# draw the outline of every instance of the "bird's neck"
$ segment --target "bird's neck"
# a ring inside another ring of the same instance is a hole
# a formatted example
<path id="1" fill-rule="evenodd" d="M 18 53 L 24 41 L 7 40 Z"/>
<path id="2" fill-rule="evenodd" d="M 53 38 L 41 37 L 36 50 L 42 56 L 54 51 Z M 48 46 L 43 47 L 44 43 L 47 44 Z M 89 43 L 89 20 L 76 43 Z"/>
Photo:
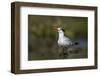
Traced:
<path id="1" fill-rule="evenodd" d="M 65 37 L 64 36 L 64 32 L 60 31 L 62 32 L 59 32 L 59 38 Z"/>

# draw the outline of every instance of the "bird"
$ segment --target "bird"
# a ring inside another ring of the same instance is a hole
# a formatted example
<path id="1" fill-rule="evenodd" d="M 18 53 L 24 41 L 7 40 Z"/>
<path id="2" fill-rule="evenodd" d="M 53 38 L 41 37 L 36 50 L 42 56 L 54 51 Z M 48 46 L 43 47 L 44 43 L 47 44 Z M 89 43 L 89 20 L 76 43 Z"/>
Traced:
<path id="1" fill-rule="evenodd" d="M 67 47 L 67 48 L 73 45 L 77 45 L 79 43 L 77 42 L 74 43 L 69 37 L 65 36 L 64 31 L 64 29 L 63 29 L 59 27 L 60 28 L 57 28 L 59 36 L 58 34 L 58 45 L 61 46 Z"/>
<path id="2" fill-rule="evenodd" d="M 57 28 L 58 32 L 58 42 L 57 40 L 58 46 L 63 47 L 63 55 L 67 55 L 66 54 L 68 55 L 68 52 L 65 50 L 68 50 L 69 47 L 76 45 L 78 45 L 78 42 L 73 42 L 69 37 L 65 36 L 64 31 L 64 29 L 60 27 Z"/>

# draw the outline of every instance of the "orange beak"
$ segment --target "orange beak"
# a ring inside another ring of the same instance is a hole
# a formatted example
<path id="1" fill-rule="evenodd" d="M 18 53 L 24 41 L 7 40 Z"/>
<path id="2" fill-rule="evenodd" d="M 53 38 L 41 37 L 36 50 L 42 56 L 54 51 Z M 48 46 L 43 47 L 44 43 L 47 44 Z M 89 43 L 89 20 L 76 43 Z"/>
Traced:
<path id="1" fill-rule="evenodd" d="M 59 31 L 57 29 L 58 27 L 57 26 L 53 26 L 53 30 L 55 31 Z"/>

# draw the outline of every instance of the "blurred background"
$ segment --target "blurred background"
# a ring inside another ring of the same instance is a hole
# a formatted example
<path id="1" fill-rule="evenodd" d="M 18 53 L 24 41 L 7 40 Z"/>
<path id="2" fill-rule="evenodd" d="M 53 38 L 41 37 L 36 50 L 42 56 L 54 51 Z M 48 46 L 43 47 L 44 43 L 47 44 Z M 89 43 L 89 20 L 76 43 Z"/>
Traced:
<path id="1" fill-rule="evenodd" d="M 88 48 L 87 44 L 88 40 L 87 42 L 88 32 L 88 18 L 86 17 L 69 17 L 65 16 L 67 17 L 61 16 L 50 16 L 34 15 L 28 15 L 28 60 L 42 60 L 59 59 L 72 59 L 83 58 L 87 58 L 88 56 L 88 52 L 87 48 Z M 79 42 L 79 45 L 69 49 L 70 50 L 75 52 L 71 53 L 69 54 L 71 55 L 64 57 L 60 56 L 59 54 L 59 50 L 62 51 L 62 49 L 58 46 L 57 42 L 58 38 L 58 32 L 53 30 L 56 27 L 62 27 L 65 31 L 65 35 L 67 36 L 73 41 Z"/>

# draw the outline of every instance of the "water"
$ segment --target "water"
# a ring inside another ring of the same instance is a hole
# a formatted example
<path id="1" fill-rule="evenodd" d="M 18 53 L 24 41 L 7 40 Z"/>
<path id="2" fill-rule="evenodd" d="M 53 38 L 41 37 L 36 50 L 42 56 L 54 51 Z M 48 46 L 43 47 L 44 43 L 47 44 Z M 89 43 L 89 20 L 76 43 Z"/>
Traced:
<path id="1" fill-rule="evenodd" d="M 70 59 L 77 58 L 87 58 L 88 56 L 87 57 L 88 53 L 87 47 L 88 48 L 87 44 L 87 40 L 85 39 L 79 38 L 81 39 L 75 39 L 74 42 L 78 42 L 78 45 L 75 45 L 69 48 L 68 51 L 72 51 L 71 52 L 66 58 Z"/>
<path id="2" fill-rule="evenodd" d="M 41 46 L 40 50 L 38 49 L 39 50 L 34 50 L 30 51 L 28 57 L 29 55 L 29 60 L 45 60 L 60 59 L 74 59 L 87 58 L 88 57 L 88 53 L 87 46 L 88 48 L 87 44 L 87 40 L 86 39 L 78 38 L 80 39 L 75 39 L 72 41 L 77 42 L 78 42 L 78 45 L 75 45 L 69 48 L 70 49 L 65 49 L 66 53 L 68 50 L 69 53 L 64 55 L 63 52 L 63 50 L 60 46 L 59 48 L 57 42 L 53 43 L 55 44 L 52 44 L 51 48 L 49 44 L 48 48 L 46 47 L 44 47 L 42 46 L 43 44 Z"/>

